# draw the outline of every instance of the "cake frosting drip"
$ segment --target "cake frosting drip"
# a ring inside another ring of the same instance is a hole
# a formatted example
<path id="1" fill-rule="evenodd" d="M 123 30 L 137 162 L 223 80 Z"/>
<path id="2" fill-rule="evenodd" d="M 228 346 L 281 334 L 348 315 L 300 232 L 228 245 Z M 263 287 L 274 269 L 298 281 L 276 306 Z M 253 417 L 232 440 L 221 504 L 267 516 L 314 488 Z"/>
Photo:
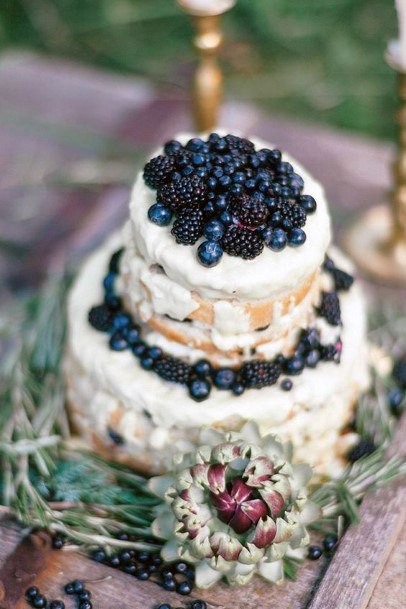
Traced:
<path id="1" fill-rule="evenodd" d="M 307 219 L 306 228 L 307 240 L 299 249 L 287 248 L 281 252 L 276 253 L 265 247 L 263 253 L 253 260 L 245 260 L 225 254 L 217 268 L 204 268 L 196 258 L 195 247 L 189 247 L 177 244 L 173 238 L 170 227 L 159 227 L 148 220 L 148 209 L 156 201 L 156 192 L 145 185 L 141 172 L 137 177 L 133 190 L 130 203 L 131 233 L 128 238 L 133 241 L 147 265 L 159 264 L 170 279 L 190 292 L 195 292 L 203 298 L 226 299 L 231 298 L 243 302 L 279 296 L 292 290 L 306 280 L 322 263 L 331 238 L 330 220 L 323 188 L 303 167 L 288 155 L 284 155 L 284 159 L 291 163 L 304 179 L 306 192 L 317 200 L 317 212 Z M 180 142 L 186 142 L 192 136 L 188 134 L 181 134 L 176 137 Z M 252 138 L 253 143 L 259 148 L 267 146 L 265 142 Z M 162 151 L 156 151 L 155 156 Z"/>

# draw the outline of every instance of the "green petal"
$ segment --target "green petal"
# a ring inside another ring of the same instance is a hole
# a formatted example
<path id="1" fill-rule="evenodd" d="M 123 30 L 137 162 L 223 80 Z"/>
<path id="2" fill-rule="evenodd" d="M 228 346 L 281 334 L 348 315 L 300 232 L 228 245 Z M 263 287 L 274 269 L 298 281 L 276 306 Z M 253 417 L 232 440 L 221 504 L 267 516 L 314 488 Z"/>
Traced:
<path id="1" fill-rule="evenodd" d="M 196 566 L 195 573 L 195 581 L 197 588 L 205 589 L 210 587 L 220 581 L 222 573 L 210 567 L 207 561 L 202 561 Z"/>

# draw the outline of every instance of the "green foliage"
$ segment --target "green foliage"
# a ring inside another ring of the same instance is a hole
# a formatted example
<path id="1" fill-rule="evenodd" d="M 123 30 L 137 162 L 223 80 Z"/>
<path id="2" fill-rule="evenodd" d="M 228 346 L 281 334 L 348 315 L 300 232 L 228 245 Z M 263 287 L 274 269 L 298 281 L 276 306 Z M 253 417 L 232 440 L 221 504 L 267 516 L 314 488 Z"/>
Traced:
<path id="1" fill-rule="evenodd" d="M 380 0 L 238 0 L 236 7 L 225 18 L 227 41 L 223 52 L 224 66 L 227 76 L 228 95 L 234 99 L 259 102 L 267 111 L 281 113 L 312 121 L 328 123 L 347 129 L 362 131 L 384 138 L 394 137 L 395 75 L 386 65 L 383 58 L 387 41 L 396 35 L 394 3 Z M 193 60 L 191 49 L 192 27 L 177 8 L 173 0 L 24 0 L 2 3 L 0 10 L 0 45 L 33 48 L 127 73 L 143 75 L 159 83 L 167 83 L 185 91 Z"/>

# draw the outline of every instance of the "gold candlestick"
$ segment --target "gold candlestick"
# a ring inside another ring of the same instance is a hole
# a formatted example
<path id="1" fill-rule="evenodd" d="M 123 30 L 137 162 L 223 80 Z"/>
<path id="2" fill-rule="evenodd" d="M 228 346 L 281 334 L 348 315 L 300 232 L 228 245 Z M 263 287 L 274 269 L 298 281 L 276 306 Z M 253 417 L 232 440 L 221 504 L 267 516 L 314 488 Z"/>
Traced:
<path id="1" fill-rule="evenodd" d="M 369 210 L 349 232 L 347 236 L 346 243 L 350 253 L 360 268 L 373 278 L 402 286 L 406 285 L 406 73 L 405 69 L 401 68 L 393 52 L 389 51 L 387 56 L 388 64 L 398 72 L 398 88 L 400 103 L 397 115 L 397 120 L 399 127 L 399 147 L 394 166 L 394 188 L 389 197 L 389 202 Z"/>
<path id="2" fill-rule="evenodd" d="M 196 68 L 193 81 L 193 113 L 197 131 L 208 131 L 214 128 L 217 124 L 218 113 L 223 94 L 223 78 L 221 69 L 218 62 L 218 55 L 223 39 L 221 28 L 221 14 L 232 8 L 236 0 L 177 0 L 180 7 L 191 17 L 196 30 L 196 35 L 194 39 L 194 45 L 199 57 L 199 62 Z"/>

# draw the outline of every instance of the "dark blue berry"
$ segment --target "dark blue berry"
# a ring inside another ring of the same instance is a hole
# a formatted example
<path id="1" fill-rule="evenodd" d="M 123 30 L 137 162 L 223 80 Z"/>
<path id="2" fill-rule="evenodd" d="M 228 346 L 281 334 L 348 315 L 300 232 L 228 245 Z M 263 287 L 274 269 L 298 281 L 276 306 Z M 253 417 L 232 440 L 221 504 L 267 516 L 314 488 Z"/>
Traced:
<path id="1" fill-rule="evenodd" d="M 220 221 L 216 220 L 212 220 L 208 222 L 204 228 L 204 233 L 205 237 L 209 240 L 217 241 L 221 239 L 224 233 L 224 225 Z"/>
<path id="2" fill-rule="evenodd" d="M 106 552 L 101 548 L 97 548 L 92 554 L 92 558 L 97 562 L 103 562 L 106 558 Z"/>
<path id="3" fill-rule="evenodd" d="M 142 357 L 144 354 L 146 350 L 146 344 L 141 341 L 132 346 L 132 350 L 133 354 L 137 357 Z"/>
<path id="4" fill-rule="evenodd" d="M 131 556 L 129 552 L 125 550 L 119 553 L 120 563 L 124 565 L 125 564 L 129 563 L 131 559 Z"/>
<path id="5" fill-rule="evenodd" d="M 111 257 L 109 263 L 109 272 L 112 272 L 117 274 L 119 271 L 119 263 L 121 259 L 124 249 L 125 248 L 120 248 L 120 249 L 114 252 Z"/>
<path id="6" fill-rule="evenodd" d="M 225 210 L 220 214 L 220 218 L 221 222 L 225 225 L 228 225 L 232 223 L 233 219 L 231 214 L 226 210 Z"/>
<path id="7" fill-rule="evenodd" d="M 211 390 L 211 386 L 210 382 L 204 379 L 200 378 L 196 378 L 191 380 L 188 386 L 189 392 L 190 397 L 194 400 L 198 402 L 202 401 L 208 398 L 210 394 Z"/>
<path id="8" fill-rule="evenodd" d="M 240 184 L 234 184 L 229 188 L 230 193 L 235 194 L 241 194 L 243 191 L 243 186 Z"/>
<path id="9" fill-rule="evenodd" d="M 64 543 L 64 542 L 63 538 L 59 535 L 55 535 L 52 539 L 52 547 L 55 549 L 60 549 L 63 547 Z"/>
<path id="10" fill-rule="evenodd" d="M 195 167 L 194 169 L 193 165 L 186 165 L 186 167 L 184 167 L 182 171 L 182 175 L 183 177 L 187 177 L 193 175 L 195 171 Z"/>
<path id="11" fill-rule="evenodd" d="M 162 203 L 157 202 L 150 207 L 148 211 L 148 217 L 150 221 L 160 227 L 169 225 L 172 219 L 172 213 L 170 209 L 169 209 Z"/>
<path id="12" fill-rule="evenodd" d="M 168 603 L 164 603 L 160 604 L 157 608 L 158 609 L 172 609 L 172 606 Z"/>
<path id="13" fill-rule="evenodd" d="M 163 585 L 163 588 L 168 591 L 175 591 L 176 589 L 176 584 L 174 580 L 172 579 L 165 579 L 162 585 Z"/>
<path id="14" fill-rule="evenodd" d="M 201 150 L 205 143 L 202 139 L 198 138 L 192 138 L 187 142 L 186 146 L 187 150 L 189 150 L 193 152 L 196 152 Z"/>
<path id="15" fill-rule="evenodd" d="M 107 292 L 105 295 L 104 299 L 104 303 L 113 311 L 117 311 L 121 306 L 121 300 L 115 293 L 111 292 Z"/>
<path id="16" fill-rule="evenodd" d="M 182 581 L 177 585 L 176 589 L 178 593 L 185 596 L 190 594 L 192 590 L 192 586 L 190 582 L 188 581 Z"/>
<path id="17" fill-rule="evenodd" d="M 71 595 L 75 594 L 73 583 L 74 582 L 70 582 L 65 585 L 64 590 L 66 594 Z"/>
<path id="18" fill-rule="evenodd" d="M 228 187 L 232 183 L 231 180 L 230 176 L 226 175 L 224 175 L 219 178 L 219 182 L 220 186 L 224 189 Z"/>
<path id="19" fill-rule="evenodd" d="M 347 456 L 349 461 L 353 463 L 364 457 L 368 456 L 373 453 L 376 449 L 374 442 L 369 438 L 364 438 L 359 441 L 359 443 L 352 448 L 349 452 Z"/>
<path id="20" fill-rule="evenodd" d="M 293 382 L 289 379 L 284 379 L 281 383 L 281 389 L 285 391 L 289 391 L 291 390 L 293 386 Z"/>
<path id="21" fill-rule="evenodd" d="M 280 251 L 284 249 L 287 243 L 287 235 L 284 230 L 279 228 L 275 228 L 273 232 L 272 236 L 267 246 L 271 249 L 275 251 Z"/>
<path id="22" fill-rule="evenodd" d="M 171 140 L 166 143 L 164 147 L 164 151 L 166 155 L 171 155 L 178 152 L 182 149 L 182 146 L 180 142 L 176 140 Z"/>
<path id="23" fill-rule="evenodd" d="M 315 212 L 317 207 L 317 204 L 314 198 L 310 195 L 301 195 L 299 198 L 298 202 L 307 214 L 310 214 Z"/>
<path id="24" fill-rule="evenodd" d="M 126 573 L 130 575 L 135 576 L 136 576 L 137 572 L 138 572 L 137 568 L 135 564 L 131 563 L 132 564 L 127 564 L 121 569 Z"/>
<path id="25" fill-rule="evenodd" d="M 220 245 L 217 241 L 205 241 L 199 245 L 197 253 L 198 258 L 202 265 L 207 267 L 211 267 L 216 266 L 219 262 L 223 254 L 223 250 Z"/>
<path id="26" fill-rule="evenodd" d="M 272 227 L 268 226 L 269 227 L 264 228 L 261 232 L 262 237 L 266 245 L 269 245 L 270 242 L 273 234 L 274 229 Z"/>
<path id="27" fill-rule="evenodd" d="M 41 594 L 37 594 L 31 601 L 32 606 L 36 609 L 43 609 L 47 604 L 47 600 L 45 596 Z"/>
<path id="28" fill-rule="evenodd" d="M 90 600 L 81 600 L 78 605 L 78 609 L 92 609 L 92 604 Z"/>
<path id="29" fill-rule="evenodd" d="M 138 342 L 140 338 L 140 334 L 139 330 L 135 327 L 134 327 L 123 328 L 122 333 L 123 337 L 125 338 L 129 345 L 134 345 Z"/>
<path id="30" fill-rule="evenodd" d="M 224 211 L 226 209 L 227 205 L 227 198 L 224 196 L 221 196 L 217 197 L 214 203 L 216 209 L 220 212 Z"/>
<path id="31" fill-rule="evenodd" d="M 139 580 L 145 581 L 149 579 L 150 575 L 150 574 L 149 570 L 144 568 L 145 569 L 140 569 L 136 575 Z"/>
<path id="32" fill-rule="evenodd" d="M 175 569 L 177 573 L 182 573 L 180 574 L 186 573 L 188 569 L 188 565 L 187 564 L 183 562 L 180 562 L 175 565 Z"/>
<path id="33" fill-rule="evenodd" d="M 190 609 L 207 609 L 207 605 L 205 601 L 201 600 L 196 600 L 191 603 Z"/>
<path id="34" fill-rule="evenodd" d="M 109 344 L 111 349 L 115 351 L 122 351 L 128 348 L 129 346 L 127 341 L 123 336 L 121 332 L 117 331 L 110 337 Z"/>
<path id="35" fill-rule="evenodd" d="M 337 544 L 337 537 L 334 535 L 330 535 L 326 536 L 323 542 L 323 547 L 326 552 L 330 552 L 334 549 Z"/>
<path id="36" fill-rule="evenodd" d="M 308 552 L 308 558 L 311 560 L 317 560 L 321 557 L 323 552 L 321 547 L 316 545 L 314 545 L 309 547 Z"/>
<path id="37" fill-rule="evenodd" d="M 295 188 L 296 188 L 300 191 L 304 186 L 304 181 L 302 177 L 298 174 L 297 173 L 293 173 L 290 179 L 290 185 Z"/>
<path id="38" fill-rule="evenodd" d="M 396 416 L 400 416 L 403 410 L 402 403 L 405 397 L 405 394 L 403 390 L 399 388 L 395 388 L 390 391 L 388 395 L 388 403 L 392 413 Z"/>
<path id="39" fill-rule="evenodd" d="M 315 368 L 320 360 L 320 353 L 318 349 L 312 349 L 305 357 L 305 365 L 310 368 Z"/>
<path id="40" fill-rule="evenodd" d="M 237 381 L 232 384 L 231 389 L 232 393 L 237 396 L 241 395 L 245 390 L 245 386 L 239 381 Z"/>
<path id="41" fill-rule="evenodd" d="M 204 164 L 205 163 L 205 159 L 204 155 L 197 153 L 195 153 L 192 157 L 192 159 L 193 165 L 198 166 L 200 166 Z"/>
<path id="42" fill-rule="evenodd" d="M 212 367 L 209 361 L 205 359 L 201 359 L 195 363 L 193 367 L 193 371 L 200 377 L 209 377 L 212 371 Z"/>
<path id="43" fill-rule="evenodd" d="M 213 380 L 216 387 L 223 390 L 230 389 L 235 381 L 236 377 L 236 373 L 232 369 L 228 368 L 220 368 L 215 372 Z"/>
<path id="44" fill-rule="evenodd" d="M 160 347 L 156 346 L 151 346 L 153 347 L 149 347 L 147 352 L 148 356 L 155 360 L 162 356 L 162 350 Z"/>
<path id="45" fill-rule="evenodd" d="M 217 186 L 217 180 L 216 178 L 212 176 L 207 181 L 207 187 L 212 190 L 215 190 Z"/>
<path id="46" fill-rule="evenodd" d="M 25 595 L 28 599 L 32 599 L 36 597 L 39 593 L 39 589 L 35 586 L 32 586 L 25 591 Z"/>
<path id="47" fill-rule="evenodd" d="M 290 246 L 297 247 L 302 245 L 306 240 L 306 233 L 300 228 L 292 228 L 289 234 L 289 239 L 288 237 L 289 244 Z"/>
<path id="48" fill-rule="evenodd" d="M 114 283 L 116 278 L 116 274 L 111 272 L 110 272 L 104 277 L 103 282 L 103 286 L 105 291 L 110 292 L 114 289 Z"/>
<path id="49" fill-rule="evenodd" d="M 214 177 L 218 179 L 222 177 L 224 174 L 223 168 L 218 166 L 217 166 L 213 169 L 212 173 Z"/>
<path id="50" fill-rule="evenodd" d="M 304 366 L 304 361 L 302 357 L 298 355 L 294 355 L 294 356 L 289 358 L 285 360 L 284 368 L 286 372 L 287 373 L 291 375 L 296 375 L 300 374 L 303 370 Z"/>
<path id="51" fill-rule="evenodd" d="M 74 593 L 77 594 L 81 593 L 84 589 L 84 582 L 81 580 L 75 580 L 71 583 L 73 584 Z"/>
<path id="52" fill-rule="evenodd" d="M 147 550 L 143 550 L 138 553 L 137 558 L 139 562 L 143 563 L 147 562 L 150 558 L 150 554 Z"/>
<path id="53" fill-rule="evenodd" d="M 111 567 L 116 568 L 120 566 L 120 560 L 118 556 L 116 555 L 112 555 L 109 559 L 108 563 Z"/>
<path id="54" fill-rule="evenodd" d="M 58 599 L 54 599 L 56 600 L 52 600 L 49 605 L 49 609 L 65 609 L 65 605 L 63 601 Z"/>
<path id="55" fill-rule="evenodd" d="M 132 325 L 132 321 L 131 317 L 127 314 L 123 312 L 119 312 L 114 315 L 112 322 L 114 329 L 119 330 L 126 328 Z"/>
<path id="56" fill-rule="evenodd" d="M 146 355 L 147 356 L 143 356 L 140 360 L 140 364 L 142 368 L 146 370 L 150 370 L 153 368 L 154 364 L 154 360 L 153 358 Z"/>
<path id="57" fill-rule="evenodd" d="M 79 595 L 79 600 L 90 600 L 92 596 L 92 595 L 90 590 L 84 589 Z"/>

